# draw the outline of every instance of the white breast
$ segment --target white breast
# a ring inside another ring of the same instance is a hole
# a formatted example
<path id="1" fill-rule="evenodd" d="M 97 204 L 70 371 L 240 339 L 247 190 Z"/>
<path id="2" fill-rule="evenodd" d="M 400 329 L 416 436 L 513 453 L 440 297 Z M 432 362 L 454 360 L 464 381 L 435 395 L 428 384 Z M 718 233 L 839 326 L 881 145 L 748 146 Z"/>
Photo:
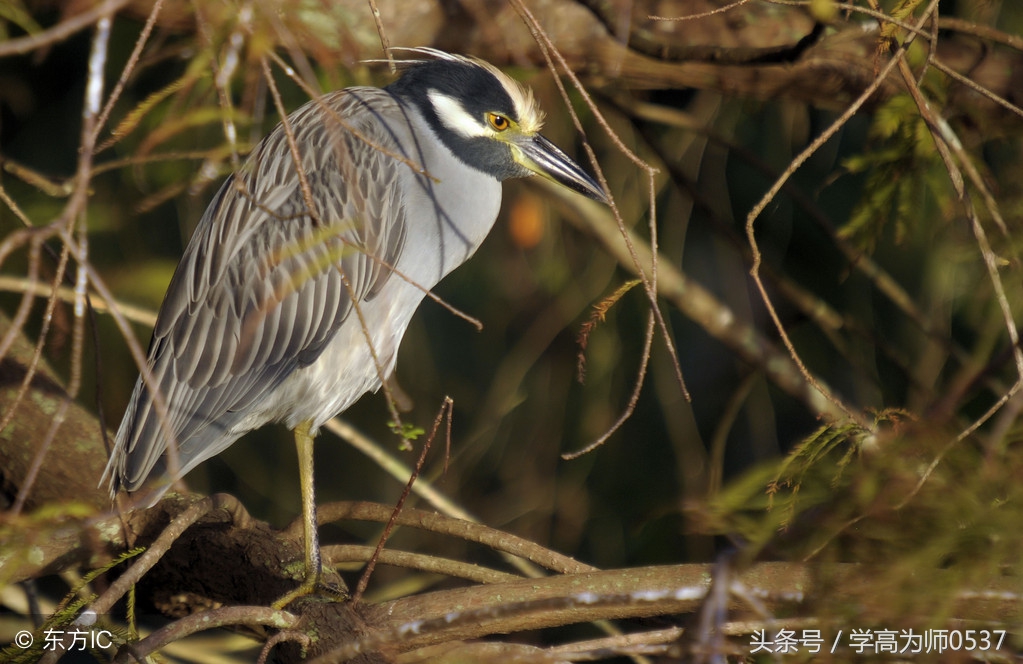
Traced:
<path id="1" fill-rule="evenodd" d="M 379 389 L 382 379 L 393 371 L 398 347 L 416 309 L 429 289 L 474 254 L 492 228 L 501 204 L 501 184 L 494 178 L 461 163 L 434 135 L 429 125 L 411 110 L 412 132 L 406 124 L 394 130 L 405 146 L 417 139 L 429 177 L 417 176 L 409 166 L 396 162 L 403 175 L 400 180 L 408 227 L 403 252 L 398 258 L 394 273 L 375 296 L 358 304 L 358 312 L 352 312 L 316 362 L 293 373 L 240 428 L 248 430 L 271 420 L 284 420 L 289 428 L 311 419 L 314 432 L 328 420 L 344 410 L 365 393 Z"/>

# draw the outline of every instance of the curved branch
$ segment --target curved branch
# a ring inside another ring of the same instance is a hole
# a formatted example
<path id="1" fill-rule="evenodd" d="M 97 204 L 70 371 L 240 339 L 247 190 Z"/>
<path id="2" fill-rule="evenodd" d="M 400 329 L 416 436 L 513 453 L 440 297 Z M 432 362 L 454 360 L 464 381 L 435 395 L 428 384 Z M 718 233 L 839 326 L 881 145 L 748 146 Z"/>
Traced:
<path id="1" fill-rule="evenodd" d="M 50 28 L 37 34 L 10 40 L 0 43 L 0 57 L 23 54 L 49 46 L 64 40 L 76 33 L 87 28 L 105 16 L 110 16 L 129 4 L 130 0 L 105 0 L 105 1 Z"/>

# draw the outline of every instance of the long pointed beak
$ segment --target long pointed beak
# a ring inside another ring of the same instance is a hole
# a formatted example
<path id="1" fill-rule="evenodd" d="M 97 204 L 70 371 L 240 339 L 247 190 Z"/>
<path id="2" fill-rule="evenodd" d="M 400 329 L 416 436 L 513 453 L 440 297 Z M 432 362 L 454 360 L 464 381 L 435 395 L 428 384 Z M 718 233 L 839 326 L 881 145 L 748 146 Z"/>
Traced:
<path id="1" fill-rule="evenodd" d="M 514 143 L 519 149 L 516 159 L 522 166 L 537 174 L 605 204 L 610 201 L 598 183 L 554 144 L 539 134 Z"/>

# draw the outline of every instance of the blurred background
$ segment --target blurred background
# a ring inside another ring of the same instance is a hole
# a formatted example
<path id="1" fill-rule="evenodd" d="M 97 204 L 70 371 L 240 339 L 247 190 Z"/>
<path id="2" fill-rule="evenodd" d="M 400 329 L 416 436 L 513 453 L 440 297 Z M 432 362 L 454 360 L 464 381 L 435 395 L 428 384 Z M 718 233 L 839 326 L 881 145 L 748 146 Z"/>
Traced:
<path id="1" fill-rule="evenodd" d="M 568 82 L 571 111 L 512 3 L 379 2 L 384 33 L 392 45 L 427 45 L 486 58 L 534 89 L 547 116 L 544 134 L 593 172 L 583 141 L 591 146 L 626 226 L 645 247 L 656 237 L 661 282 L 686 286 L 657 300 L 665 327 L 656 326 L 633 414 L 599 448 L 572 461 L 561 458 L 603 436 L 627 409 L 639 379 L 651 306 L 642 284 L 619 293 L 636 275 L 598 230 L 618 231 L 611 212 L 528 181 L 507 182 L 501 218 L 476 257 L 441 283 L 435 294 L 483 324 L 482 332 L 428 299 L 420 308 L 401 348 L 395 377 L 411 405 L 403 420 L 429 431 L 446 395 L 454 400 L 448 459 L 441 431 L 422 476 L 482 521 L 602 568 L 713 561 L 722 549 L 753 543 L 749 555 L 881 562 L 893 551 L 921 550 L 950 523 L 973 523 L 968 548 L 954 537 L 928 549 L 935 559 L 954 560 L 1002 535 L 1019 512 L 987 512 L 995 498 L 1017 511 L 1019 372 L 1009 324 L 1020 310 L 1019 232 L 1021 116 L 1018 104 L 1023 6 L 1012 2 L 941 2 L 907 59 L 931 108 L 977 175 L 965 185 L 990 248 L 987 256 L 925 120 L 897 70 L 796 169 L 754 220 L 761 278 L 782 326 L 806 369 L 842 404 L 824 407 L 796 370 L 750 274 L 753 255 L 746 218 L 775 182 L 869 85 L 908 32 L 858 9 L 887 13 L 908 3 L 750 3 L 690 21 L 660 20 L 724 8 L 715 2 L 559 2 L 529 5 L 596 107 Z M 130 76 L 120 79 L 153 5 L 130 2 L 115 15 L 105 70 L 106 86 L 125 85 L 100 135 L 81 224 L 91 265 L 120 302 L 155 311 L 189 235 L 232 164 L 226 122 L 235 126 L 242 155 L 279 121 L 259 61 L 274 50 L 315 90 L 390 83 L 376 26 L 366 3 L 166 2 Z M 28 275 L 32 256 L 15 232 L 52 223 L 64 211 L 77 163 L 92 30 L 83 30 L 35 49 L 0 53 L 1 232 L 6 239 L 0 272 L 14 280 Z M 186 484 L 199 493 L 232 493 L 258 518 L 282 527 L 299 514 L 298 475 L 291 435 L 282 427 L 266 427 L 188 474 Z M 101 312 L 77 356 L 73 349 L 73 307 L 61 301 L 54 310 L 43 354 L 65 381 L 82 371 L 77 402 L 116 429 L 138 374 L 118 327 Z M 402 485 L 332 433 L 323 432 L 315 449 L 318 500 L 395 501 Z M 2 26 L 12 41 L 96 9 L 83 0 L 74 3 L 10 2 Z M 417 453 L 400 451 L 383 395 L 368 395 L 341 417 L 410 465 Z M 399 530 L 392 545 L 472 560 L 494 558 L 475 548 Z M 290 111 L 310 96 L 275 63 L 272 74 Z M 324 540 L 372 542 L 377 525 L 346 525 L 325 531 Z M 976 511 L 935 512 L 950 486 L 976 498 Z M 40 297 L 22 327 L 29 340 L 38 339 L 46 299 Z M 0 307 L 12 316 L 24 300 L 9 283 Z M 37 262 L 40 281 L 52 280 L 58 262 L 46 254 Z M 936 6 L 916 3 L 902 21 L 914 25 Z M 916 482 L 937 458 L 931 498 Z M 968 435 L 959 436 L 1001 399 L 1008 403 Z M 152 328 L 134 322 L 133 332 L 144 349 Z M 992 94 L 970 88 L 934 63 L 957 72 Z M 955 464 L 939 462 L 959 435 Z M 927 515 L 910 527 L 905 503 Z M 785 509 L 765 510 L 775 494 Z M 59 235 L 46 242 L 58 254 Z"/>

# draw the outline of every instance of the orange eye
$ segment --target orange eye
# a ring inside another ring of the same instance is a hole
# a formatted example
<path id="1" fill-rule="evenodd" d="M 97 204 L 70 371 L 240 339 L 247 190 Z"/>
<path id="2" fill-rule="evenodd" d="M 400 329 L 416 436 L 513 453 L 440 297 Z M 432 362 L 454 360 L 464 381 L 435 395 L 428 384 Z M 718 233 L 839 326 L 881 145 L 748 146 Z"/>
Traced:
<path id="1" fill-rule="evenodd" d="M 510 121 L 506 117 L 493 113 L 487 113 L 487 119 L 490 125 L 497 131 L 502 132 L 506 130 L 510 127 Z"/>

